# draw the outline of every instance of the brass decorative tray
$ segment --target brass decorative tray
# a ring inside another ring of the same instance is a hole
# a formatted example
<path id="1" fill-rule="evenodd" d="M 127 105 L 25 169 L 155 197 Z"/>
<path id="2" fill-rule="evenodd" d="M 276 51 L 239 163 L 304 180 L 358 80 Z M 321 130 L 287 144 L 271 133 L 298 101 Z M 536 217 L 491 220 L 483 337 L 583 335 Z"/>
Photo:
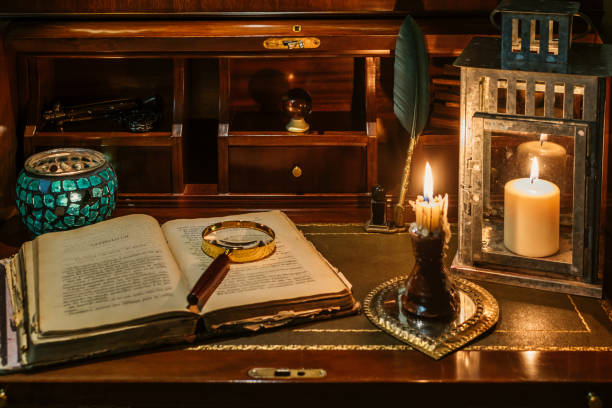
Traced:
<path id="1" fill-rule="evenodd" d="M 459 307 L 455 315 L 446 319 L 432 319 L 422 318 L 404 311 L 401 304 L 401 299 L 408 276 L 400 276 L 383 283 L 371 291 L 367 296 L 364 302 L 364 310 L 366 315 L 371 322 L 382 330 L 433 358 L 438 359 L 453 351 L 458 349 L 487 331 L 495 325 L 499 316 L 499 308 L 496 300 L 487 290 L 469 281 L 454 277 L 455 289 L 458 293 Z"/>

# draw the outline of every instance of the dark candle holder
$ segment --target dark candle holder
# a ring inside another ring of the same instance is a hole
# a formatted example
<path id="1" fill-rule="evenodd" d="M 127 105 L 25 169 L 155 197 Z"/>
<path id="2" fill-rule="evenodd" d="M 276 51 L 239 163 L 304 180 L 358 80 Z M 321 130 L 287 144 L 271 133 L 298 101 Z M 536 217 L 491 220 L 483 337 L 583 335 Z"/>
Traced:
<path id="1" fill-rule="evenodd" d="M 412 248 L 416 262 L 406 284 L 406 292 L 401 298 L 402 307 L 406 311 L 423 318 L 446 318 L 451 317 L 456 313 L 458 301 L 450 275 L 443 262 L 446 247 L 445 242 L 446 233 L 442 230 L 424 235 L 412 227 L 409 232 L 412 243 Z"/>
<path id="2" fill-rule="evenodd" d="M 410 226 L 409 233 L 416 262 L 410 274 L 391 279 L 374 288 L 365 298 L 363 309 L 369 320 L 383 331 L 433 358 L 438 359 L 470 342 L 493 327 L 499 318 L 498 304 L 491 294 L 478 285 L 460 278 L 452 278 L 443 262 L 447 242 L 446 238 L 451 236 L 449 226 L 444 216 L 442 228 L 431 232 L 424 229 L 418 229 L 414 223 Z"/>

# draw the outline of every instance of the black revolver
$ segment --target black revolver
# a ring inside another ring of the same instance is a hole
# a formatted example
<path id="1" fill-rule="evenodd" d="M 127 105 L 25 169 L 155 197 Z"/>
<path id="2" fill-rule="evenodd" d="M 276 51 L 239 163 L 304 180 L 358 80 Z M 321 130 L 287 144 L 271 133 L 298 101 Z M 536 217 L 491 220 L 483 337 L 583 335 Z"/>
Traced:
<path id="1" fill-rule="evenodd" d="M 65 123 L 91 120 L 96 119 L 111 119 L 124 123 L 131 132 L 144 132 L 151 131 L 161 115 L 160 103 L 157 95 L 144 100 L 133 98 L 116 99 L 87 104 L 64 107 L 60 102 L 54 103 L 51 109 L 46 110 L 42 112 L 41 127 L 49 123 L 61 128 Z"/>

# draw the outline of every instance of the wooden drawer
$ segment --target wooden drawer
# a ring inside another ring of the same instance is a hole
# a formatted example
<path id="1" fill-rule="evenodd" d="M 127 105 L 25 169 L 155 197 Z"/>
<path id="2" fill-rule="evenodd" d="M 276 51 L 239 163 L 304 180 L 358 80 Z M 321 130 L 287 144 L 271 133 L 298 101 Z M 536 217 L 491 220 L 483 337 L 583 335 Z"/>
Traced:
<path id="1" fill-rule="evenodd" d="M 160 146 L 110 146 L 97 143 L 87 143 L 87 140 L 76 143 L 66 143 L 49 146 L 42 144 L 33 146 L 34 153 L 62 146 L 90 148 L 102 152 L 113 167 L 117 175 L 118 181 L 118 190 L 119 194 L 132 193 L 171 193 L 173 189 L 172 168 L 172 151 L 170 147 Z"/>
<path id="2" fill-rule="evenodd" d="M 333 146 L 315 147 L 299 146 L 285 147 L 267 146 L 263 147 L 251 146 L 231 146 L 229 150 L 229 182 L 230 192 L 239 193 L 353 193 L 366 192 L 367 188 L 366 173 L 366 148 L 359 146 Z"/>

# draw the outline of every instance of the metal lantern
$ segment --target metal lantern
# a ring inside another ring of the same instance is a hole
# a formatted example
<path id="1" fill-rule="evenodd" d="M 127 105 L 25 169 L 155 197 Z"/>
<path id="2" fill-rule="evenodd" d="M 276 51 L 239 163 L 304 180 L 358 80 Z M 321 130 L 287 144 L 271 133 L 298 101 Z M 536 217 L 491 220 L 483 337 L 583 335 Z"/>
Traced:
<path id="1" fill-rule="evenodd" d="M 455 62 L 461 69 L 461 127 L 459 185 L 459 237 L 458 252 L 452 267 L 454 272 L 471 277 L 555 291 L 600 297 L 602 276 L 600 237 L 600 210 L 602 198 L 602 163 L 607 154 L 603 141 L 603 126 L 605 99 L 605 78 L 612 75 L 612 46 L 576 43 L 570 48 L 571 16 L 576 14 L 579 3 L 564 3 L 563 9 L 556 3 L 536 2 L 537 9 L 530 13 L 524 2 L 503 1 L 496 11 L 502 13 L 502 38 L 474 38 Z M 533 31 L 537 20 L 540 30 Z M 516 50 L 518 42 L 523 49 Z"/>

